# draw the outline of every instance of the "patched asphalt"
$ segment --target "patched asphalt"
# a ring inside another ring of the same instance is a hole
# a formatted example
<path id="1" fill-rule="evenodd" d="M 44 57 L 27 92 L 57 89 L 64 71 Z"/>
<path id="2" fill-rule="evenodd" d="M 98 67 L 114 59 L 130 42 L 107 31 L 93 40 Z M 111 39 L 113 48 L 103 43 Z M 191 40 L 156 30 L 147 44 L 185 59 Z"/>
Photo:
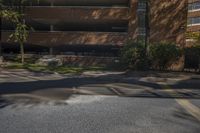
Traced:
<path id="1" fill-rule="evenodd" d="M 176 99 L 186 99 L 198 109 L 197 113 L 200 109 L 200 76 L 195 74 L 173 73 L 159 73 L 151 72 L 147 74 L 145 73 L 127 73 L 111 72 L 86 73 L 83 75 L 63 75 L 55 74 L 35 73 L 22 70 L 16 71 L 3 70 L 0 74 L 0 133 L 200 133 L 200 122 L 184 107 L 177 103 Z M 170 89 L 162 88 L 163 83 L 169 85 Z"/>

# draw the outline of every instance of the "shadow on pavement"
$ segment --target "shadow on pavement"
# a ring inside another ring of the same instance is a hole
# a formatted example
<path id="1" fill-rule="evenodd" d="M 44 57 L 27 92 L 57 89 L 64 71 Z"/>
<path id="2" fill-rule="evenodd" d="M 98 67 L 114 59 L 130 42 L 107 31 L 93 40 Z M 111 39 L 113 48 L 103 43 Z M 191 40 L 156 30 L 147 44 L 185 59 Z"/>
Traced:
<path id="1" fill-rule="evenodd" d="M 73 94 L 92 95 L 115 95 L 127 97 L 158 98 L 191 98 L 200 99 L 200 82 L 199 78 L 192 78 L 185 80 L 181 80 L 170 86 L 176 91 L 172 92 L 168 90 L 163 89 L 158 83 L 149 81 L 142 81 L 141 79 L 145 77 L 149 76 L 157 78 L 162 78 L 161 81 L 165 82 L 169 78 L 174 76 L 174 79 L 178 74 L 169 75 L 171 74 L 161 75 L 156 73 L 152 73 L 130 74 L 125 73 L 123 74 L 110 74 L 98 76 L 77 76 L 54 80 L 42 80 L 22 82 L 10 82 L 0 83 L 0 108 L 3 108 L 9 105 L 16 104 L 28 105 L 45 104 L 52 102 L 55 104 L 66 104 L 66 102 L 62 102 L 70 98 Z"/>
<path id="2" fill-rule="evenodd" d="M 173 115 L 176 117 L 178 117 L 178 118 L 187 120 L 191 121 L 195 123 L 200 123 L 200 122 L 191 115 L 186 111 L 183 109 L 177 109 L 175 110 Z"/>
<path id="3" fill-rule="evenodd" d="M 7 100 L 4 99 L 0 97 L 0 109 L 12 104 L 12 103 Z"/>

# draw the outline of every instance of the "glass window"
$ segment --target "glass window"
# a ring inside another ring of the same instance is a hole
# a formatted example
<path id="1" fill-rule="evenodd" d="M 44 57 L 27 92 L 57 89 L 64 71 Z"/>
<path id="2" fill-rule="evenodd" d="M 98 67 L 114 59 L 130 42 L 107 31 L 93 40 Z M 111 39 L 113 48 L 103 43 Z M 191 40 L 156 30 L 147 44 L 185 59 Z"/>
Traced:
<path id="1" fill-rule="evenodd" d="M 146 34 L 146 28 L 138 28 L 138 35 L 141 36 L 145 36 Z"/>
<path id="2" fill-rule="evenodd" d="M 137 8 L 138 12 L 138 35 L 139 39 L 141 36 L 143 38 L 146 34 L 146 27 L 145 29 L 146 25 L 146 9 L 147 5 L 145 0 L 139 0 L 138 5 L 138 10 Z"/>
<path id="3" fill-rule="evenodd" d="M 146 18 L 145 14 L 138 14 L 138 26 L 141 27 L 145 27 L 145 21 L 146 23 L 145 19 L 146 20 L 145 16 Z"/>
<path id="4" fill-rule="evenodd" d="M 200 2 L 193 2 L 195 3 L 190 3 L 188 6 L 189 11 L 200 9 Z"/>
<path id="5" fill-rule="evenodd" d="M 192 17 L 188 19 L 188 23 L 189 25 L 196 24 L 200 24 L 200 17 Z"/>
<path id="6" fill-rule="evenodd" d="M 144 2 L 138 2 L 138 9 L 146 9 L 146 2 L 142 1 Z"/>

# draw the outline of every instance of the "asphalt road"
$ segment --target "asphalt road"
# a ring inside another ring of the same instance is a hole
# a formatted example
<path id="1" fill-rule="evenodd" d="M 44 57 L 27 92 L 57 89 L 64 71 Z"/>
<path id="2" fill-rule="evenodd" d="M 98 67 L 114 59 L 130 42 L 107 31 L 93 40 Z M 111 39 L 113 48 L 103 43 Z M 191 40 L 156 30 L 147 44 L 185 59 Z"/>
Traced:
<path id="1" fill-rule="evenodd" d="M 123 98 L 115 96 L 82 96 L 76 95 L 71 99 L 65 102 L 68 104 L 54 105 L 50 105 L 42 104 L 34 106 L 29 106 L 7 107 L 0 110 L 0 132 L 3 133 L 199 133 L 200 129 L 200 124 L 195 119 L 190 116 L 172 99 L 132 98 Z"/>
<path id="2" fill-rule="evenodd" d="M 200 131 L 199 111 L 200 103 L 199 86 L 200 84 L 198 76 L 194 75 L 176 74 L 168 76 L 162 75 L 163 77 L 152 75 L 149 76 L 139 75 L 130 76 L 118 74 L 98 75 L 99 74 L 80 76 L 53 75 L 24 72 L 17 72 L 1 71 L 0 78 L 0 133 L 199 133 Z M 176 88 L 172 91 L 169 89 L 163 91 L 160 86 L 164 83 L 166 83 L 172 88 Z M 181 100 L 188 100 L 186 102 Z M 181 88 L 185 86 L 187 88 Z"/>

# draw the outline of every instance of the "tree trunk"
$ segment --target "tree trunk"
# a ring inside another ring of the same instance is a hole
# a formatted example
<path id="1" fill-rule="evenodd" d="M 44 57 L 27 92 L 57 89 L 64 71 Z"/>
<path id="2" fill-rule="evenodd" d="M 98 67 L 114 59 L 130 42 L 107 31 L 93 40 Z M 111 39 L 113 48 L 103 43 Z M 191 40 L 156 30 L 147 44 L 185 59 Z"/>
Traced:
<path id="1" fill-rule="evenodd" d="M 0 41 L 0 58 L 2 55 L 2 45 Z"/>
<path id="2" fill-rule="evenodd" d="M 21 63 L 24 64 L 24 47 L 23 43 L 20 43 L 20 47 L 21 55 Z"/>
<path id="3" fill-rule="evenodd" d="M 199 61 L 198 66 L 199 64 L 198 68 L 199 66 L 199 74 L 200 72 L 200 55 L 199 57 Z"/>

